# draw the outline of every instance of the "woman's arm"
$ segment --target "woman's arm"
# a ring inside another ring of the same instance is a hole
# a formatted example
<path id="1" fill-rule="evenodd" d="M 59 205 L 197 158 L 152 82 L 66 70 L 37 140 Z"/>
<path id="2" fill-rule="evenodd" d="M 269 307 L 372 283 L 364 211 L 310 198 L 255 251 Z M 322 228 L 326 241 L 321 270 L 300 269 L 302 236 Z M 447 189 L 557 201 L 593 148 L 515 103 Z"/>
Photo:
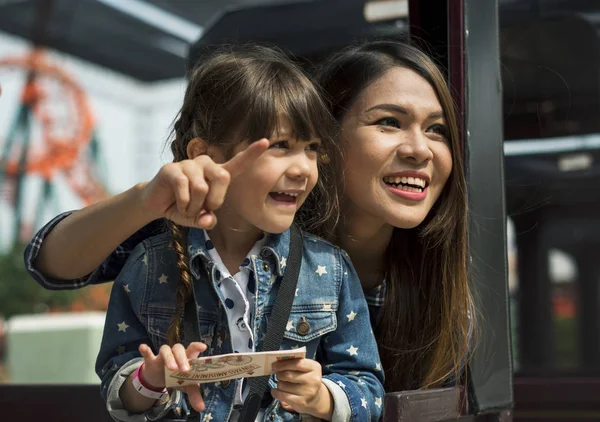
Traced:
<path id="1" fill-rule="evenodd" d="M 141 183 L 120 194 L 75 212 L 58 223 L 48 234 L 43 241 L 38 255 L 34 262 L 36 269 L 43 274 L 54 279 L 68 280 L 81 278 L 95 270 L 121 243 L 138 230 L 160 216 L 154 215 L 141 205 L 141 196 L 144 186 L 148 183 Z"/>
<path id="2" fill-rule="evenodd" d="M 125 192 L 76 212 L 61 221 L 42 236 L 36 236 L 25 252 L 25 261 L 27 269 L 38 281 L 45 276 L 58 280 L 74 280 L 85 276 L 96 270 L 109 255 L 127 238 L 150 222 L 163 217 L 183 226 L 211 229 L 216 223 L 216 218 L 212 212 L 222 205 L 231 178 L 243 174 L 270 145 L 265 139 L 253 143 L 224 164 L 217 164 L 208 156 L 203 153 L 192 159 L 164 165 L 150 182 L 138 184 Z M 62 287 L 60 282 L 40 283 L 46 287 L 59 289 L 79 286 L 87 283 L 73 283 Z M 33 257 L 38 247 L 40 252 Z M 128 245 L 132 250 L 134 245 Z"/>

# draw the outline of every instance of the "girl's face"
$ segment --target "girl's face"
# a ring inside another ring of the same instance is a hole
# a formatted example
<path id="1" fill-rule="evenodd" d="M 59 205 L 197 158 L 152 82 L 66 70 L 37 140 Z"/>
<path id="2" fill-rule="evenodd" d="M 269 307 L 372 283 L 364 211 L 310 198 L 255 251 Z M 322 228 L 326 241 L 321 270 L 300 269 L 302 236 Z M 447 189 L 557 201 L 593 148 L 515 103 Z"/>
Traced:
<path id="1" fill-rule="evenodd" d="M 348 110 L 341 123 L 343 144 L 346 155 L 345 168 L 345 195 L 342 213 L 348 215 L 368 217 L 399 228 L 407 229 L 416 227 L 423 222 L 441 193 L 452 169 L 452 157 L 442 108 L 431 85 L 414 71 L 403 67 L 393 67 L 366 88 Z"/>
<path id="2" fill-rule="evenodd" d="M 251 169 L 232 180 L 222 207 L 216 212 L 220 223 L 224 216 L 227 224 L 241 230 L 253 227 L 268 233 L 281 233 L 291 227 L 295 214 L 316 184 L 318 177 L 317 156 L 321 141 L 314 139 L 308 142 L 298 140 L 291 136 L 291 125 L 287 122 L 283 122 L 278 133 L 270 138 L 270 147 L 254 163 Z M 234 149 L 234 154 L 242 150 L 248 145 L 244 143 Z"/>

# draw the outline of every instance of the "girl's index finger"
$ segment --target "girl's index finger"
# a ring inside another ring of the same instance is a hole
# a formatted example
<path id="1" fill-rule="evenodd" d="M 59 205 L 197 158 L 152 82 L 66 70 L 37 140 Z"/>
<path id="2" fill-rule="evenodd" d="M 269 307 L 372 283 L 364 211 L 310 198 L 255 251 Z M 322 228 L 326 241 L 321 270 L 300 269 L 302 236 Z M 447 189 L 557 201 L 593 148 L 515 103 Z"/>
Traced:
<path id="1" fill-rule="evenodd" d="M 252 143 L 244 150 L 239 153 L 221 166 L 229 172 L 232 178 L 233 178 L 248 170 L 261 155 L 269 148 L 270 144 L 268 139 L 265 138 Z"/>

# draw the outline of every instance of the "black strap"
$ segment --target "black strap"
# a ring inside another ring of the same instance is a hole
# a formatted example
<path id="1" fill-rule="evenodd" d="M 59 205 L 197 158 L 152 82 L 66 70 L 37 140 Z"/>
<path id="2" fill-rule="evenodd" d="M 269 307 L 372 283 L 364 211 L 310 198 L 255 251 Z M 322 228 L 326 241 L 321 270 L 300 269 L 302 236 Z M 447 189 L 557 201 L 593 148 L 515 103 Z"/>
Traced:
<path id="1" fill-rule="evenodd" d="M 194 287 L 192 285 L 192 297 L 188 299 L 185 304 L 184 311 L 184 346 L 187 348 L 191 342 L 197 341 L 201 341 L 199 330 L 199 318 L 198 311 L 196 305 L 197 304 Z"/>
<path id="2" fill-rule="evenodd" d="M 295 223 L 291 228 L 290 249 L 285 272 L 279 288 L 267 328 L 266 336 L 261 345 L 260 351 L 268 351 L 279 350 L 288 320 L 294 298 L 302 260 L 303 241 L 301 231 Z M 248 394 L 240 413 L 239 422 L 254 422 L 268 384 L 269 376 L 248 378 Z M 192 288 L 193 296 L 186 302 L 184 310 L 184 338 L 186 346 L 193 341 L 200 341 L 195 291 Z"/>
<path id="3" fill-rule="evenodd" d="M 294 224 L 291 229 L 291 234 L 290 249 L 285 272 L 279 288 L 267 328 L 266 336 L 261 345 L 260 351 L 268 351 L 279 350 L 289 317 L 296 290 L 297 283 L 301 265 L 303 244 L 302 236 L 299 228 Z M 248 378 L 248 394 L 240 413 L 239 422 L 254 422 L 259 409 L 263 396 L 268 385 L 269 376 Z"/>

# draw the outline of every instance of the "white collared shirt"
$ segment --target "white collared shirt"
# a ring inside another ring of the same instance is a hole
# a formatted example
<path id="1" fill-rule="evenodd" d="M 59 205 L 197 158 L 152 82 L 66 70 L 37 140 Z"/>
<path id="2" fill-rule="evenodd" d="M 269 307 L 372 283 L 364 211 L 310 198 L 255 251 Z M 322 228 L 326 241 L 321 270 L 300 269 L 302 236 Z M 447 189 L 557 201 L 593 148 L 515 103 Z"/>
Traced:
<path id="1" fill-rule="evenodd" d="M 226 312 L 233 350 L 238 353 L 254 352 L 254 341 L 252 329 L 252 313 L 256 290 L 256 279 L 252 273 L 250 264 L 253 256 L 259 255 L 261 250 L 265 243 L 265 236 L 257 241 L 249 252 L 243 264 L 239 267 L 239 271 L 233 275 L 229 272 L 209 237 L 208 233 L 204 230 L 209 257 L 213 261 L 218 272 L 215 272 L 215 281 L 224 298 Z M 238 385 L 234 401 L 234 406 L 242 404 L 248 391 L 242 391 L 242 385 L 246 384 L 242 380 Z M 239 416 L 239 412 L 234 410 L 229 421 L 236 421 Z M 255 421 L 261 420 L 261 411 Z"/>

